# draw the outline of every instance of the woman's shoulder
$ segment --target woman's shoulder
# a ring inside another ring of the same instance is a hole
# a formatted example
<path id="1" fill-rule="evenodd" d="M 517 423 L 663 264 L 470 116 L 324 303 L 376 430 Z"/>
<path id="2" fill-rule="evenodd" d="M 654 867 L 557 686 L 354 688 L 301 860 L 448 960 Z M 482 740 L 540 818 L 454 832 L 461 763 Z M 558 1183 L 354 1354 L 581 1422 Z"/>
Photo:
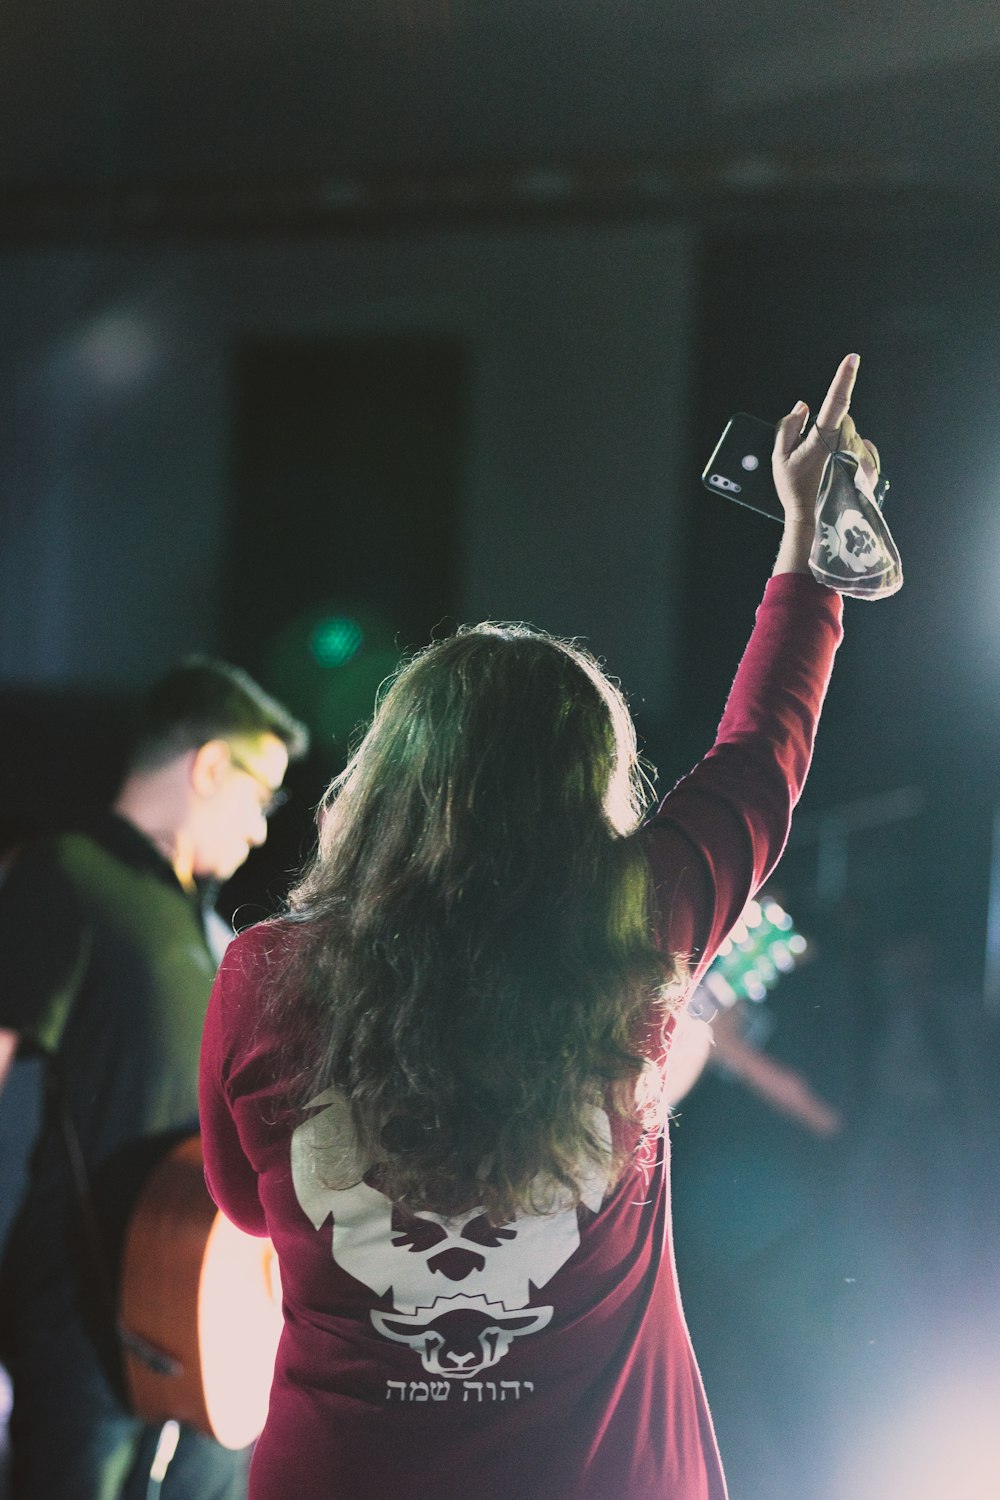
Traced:
<path id="1" fill-rule="evenodd" d="M 286 918 L 275 918 L 255 924 L 240 931 L 229 944 L 219 971 L 231 980 L 260 978 L 264 973 L 285 962 L 293 948 L 297 923 Z"/>
<path id="2" fill-rule="evenodd" d="M 281 977 L 286 967 L 296 924 L 281 918 L 259 923 L 245 929 L 232 939 L 220 964 L 208 1009 L 206 1031 L 228 1039 L 225 1048 L 238 1050 L 242 1044 L 239 1039 L 258 1034 L 259 1028 L 266 1024 L 280 990 Z"/>

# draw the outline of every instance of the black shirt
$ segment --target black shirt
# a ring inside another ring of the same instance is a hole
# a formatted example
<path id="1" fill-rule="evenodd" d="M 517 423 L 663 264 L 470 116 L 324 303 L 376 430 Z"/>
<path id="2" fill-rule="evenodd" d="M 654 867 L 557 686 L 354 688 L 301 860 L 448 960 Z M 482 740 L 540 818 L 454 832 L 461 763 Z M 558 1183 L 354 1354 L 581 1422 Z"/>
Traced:
<path id="1" fill-rule="evenodd" d="M 156 1157 L 174 1140 L 197 1129 L 197 1074 L 202 1026 L 216 966 L 205 936 L 199 899 L 184 892 L 168 862 L 133 825 L 109 812 L 85 832 L 69 833 L 24 848 L 0 893 L 0 1026 L 20 1032 L 25 1043 L 45 1053 L 80 1142 L 113 1255 L 135 1196 Z M 53 1099 L 48 1106 L 21 1220 L 29 1222 L 34 1243 L 64 1219 L 73 1191 L 58 1108 Z"/>

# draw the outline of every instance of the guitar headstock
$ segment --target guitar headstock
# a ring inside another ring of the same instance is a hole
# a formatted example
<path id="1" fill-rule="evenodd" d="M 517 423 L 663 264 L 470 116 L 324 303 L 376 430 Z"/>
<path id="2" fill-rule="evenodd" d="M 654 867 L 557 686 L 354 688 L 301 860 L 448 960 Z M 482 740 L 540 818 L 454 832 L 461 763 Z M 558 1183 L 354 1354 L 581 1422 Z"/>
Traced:
<path id="1" fill-rule="evenodd" d="M 739 999 L 762 1002 L 783 976 L 790 973 L 802 962 L 808 951 L 807 939 L 795 928 L 792 918 L 775 899 L 765 894 L 749 901 L 700 983 L 719 1007 L 728 1008 Z"/>

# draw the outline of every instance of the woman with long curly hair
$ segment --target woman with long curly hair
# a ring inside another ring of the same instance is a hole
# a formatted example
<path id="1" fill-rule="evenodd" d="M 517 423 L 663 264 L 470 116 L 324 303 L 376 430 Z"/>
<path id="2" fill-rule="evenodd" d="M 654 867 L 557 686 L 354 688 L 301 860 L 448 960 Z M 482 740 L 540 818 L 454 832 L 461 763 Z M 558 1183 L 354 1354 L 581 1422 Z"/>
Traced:
<path id="1" fill-rule="evenodd" d="M 841 599 L 808 575 L 817 491 L 832 437 L 871 471 L 878 461 L 847 415 L 858 360 L 847 357 L 810 432 L 802 402 L 778 425 L 772 470 L 786 516 L 780 551 L 712 751 L 645 820 L 633 725 L 621 694 L 584 650 L 519 624 L 466 627 L 407 662 L 381 696 L 369 731 L 322 805 L 319 846 L 280 919 L 245 931 L 231 946 L 216 982 L 202 1050 L 202 1117 L 207 1178 L 218 1204 L 242 1229 L 273 1238 L 281 1266 L 284 1316 L 268 1419 L 252 1465 L 252 1500 L 382 1500 L 402 1492 L 440 1500 L 722 1500 L 726 1490 L 705 1398 L 680 1307 L 671 1251 L 663 1076 L 675 1011 L 780 855 L 811 756 L 815 727 L 841 632 Z"/>

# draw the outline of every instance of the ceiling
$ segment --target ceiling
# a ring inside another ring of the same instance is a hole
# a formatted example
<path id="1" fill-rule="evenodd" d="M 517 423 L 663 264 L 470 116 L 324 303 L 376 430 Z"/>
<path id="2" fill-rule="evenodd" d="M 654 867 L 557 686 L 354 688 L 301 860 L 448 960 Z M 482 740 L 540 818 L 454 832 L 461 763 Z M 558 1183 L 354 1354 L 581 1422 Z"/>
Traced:
<path id="1" fill-rule="evenodd" d="M 826 201 L 935 206 L 943 212 L 997 213 L 1000 5 L 976 0 L 847 0 L 828 9 L 760 0 L 326 0 L 15 0 L 6 9 L 0 64 L 0 241 L 9 242 L 213 231 L 322 229 L 330 224 L 569 213 L 690 211 L 712 217 L 771 205 L 801 214 Z"/>

